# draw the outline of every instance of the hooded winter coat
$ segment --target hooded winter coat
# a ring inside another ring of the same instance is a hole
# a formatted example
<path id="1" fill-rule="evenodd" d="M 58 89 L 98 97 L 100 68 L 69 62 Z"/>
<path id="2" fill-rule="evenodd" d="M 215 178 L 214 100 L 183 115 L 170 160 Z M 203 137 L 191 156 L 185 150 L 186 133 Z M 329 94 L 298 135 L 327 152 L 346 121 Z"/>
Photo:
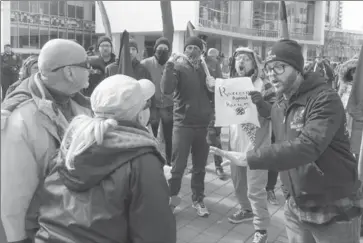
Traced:
<path id="1" fill-rule="evenodd" d="M 74 159 L 74 170 L 67 170 L 64 165 L 64 156 L 61 152 L 57 158 L 57 164 L 45 180 L 42 193 L 42 199 L 43 203 L 40 209 L 39 216 L 40 229 L 36 234 L 35 243 L 153 243 L 176 243 L 176 225 L 175 218 L 169 206 L 169 189 L 163 171 L 164 160 L 156 148 L 158 143 L 147 130 L 139 125 L 129 122 L 119 122 L 118 126 L 111 131 L 107 132 L 101 145 L 94 145 Z"/>
<path id="2" fill-rule="evenodd" d="M 37 75 L 32 75 L 30 78 L 26 79 L 11 93 L 6 97 L 2 104 L 1 117 L 1 164 L 1 217 L 7 237 L 8 242 L 16 242 L 33 236 L 34 232 L 38 227 L 37 215 L 40 199 L 37 189 L 42 183 L 49 170 L 51 161 L 59 147 L 64 132 L 68 126 L 68 122 L 62 112 L 55 104 L 54 100 L 51 95 L 44 86 Z M 89 99 L 78 93 L 69 101 L 74 115 L 84 114 L 91 115 Z"/>
<path id="3" fill-rule="evenodd" d="M 339 88 L 338 93 L 342 100 L 345 109 L 346 109 L 351 91 L 353 83 L 353 78 L 350 73 L 352 69 L 356 68 L 358 64 L 358 59 L 351 59 L 341 65 L 339 72 Z M 362 137 L 363 123 L 363 117 L 359 118 L 360 117 L 354 118 L 346 112 L 347 120 L 347 126 L 350 136 L 351 149 L 354 154 L 359 154 Z"/>

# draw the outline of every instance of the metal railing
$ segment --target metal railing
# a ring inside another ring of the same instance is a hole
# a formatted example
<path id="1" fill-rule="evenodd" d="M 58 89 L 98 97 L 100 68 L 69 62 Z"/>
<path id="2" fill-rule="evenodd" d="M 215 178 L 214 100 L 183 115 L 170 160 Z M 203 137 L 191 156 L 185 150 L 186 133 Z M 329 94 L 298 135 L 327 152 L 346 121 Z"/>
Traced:
<path id="1" fill-rule="evenodd" d="M 281 35 L 279 35 L 280 30 L 270 30 L 254 28 L 248 28 L 231 25 L 232 24 L 217 23 L 210 20 L 199 18 L 199 24 L 201 27 L 210 28 L 223 31 L 232 32 L 234 33 L 247 35 L 257 37 L 273 38 L 277 38 Z M 306 34 L 302 33 L 290 32 L 290 35 L 292 39 L 306 40 L 314 40 L 314 38 L 313 34 Z"/>

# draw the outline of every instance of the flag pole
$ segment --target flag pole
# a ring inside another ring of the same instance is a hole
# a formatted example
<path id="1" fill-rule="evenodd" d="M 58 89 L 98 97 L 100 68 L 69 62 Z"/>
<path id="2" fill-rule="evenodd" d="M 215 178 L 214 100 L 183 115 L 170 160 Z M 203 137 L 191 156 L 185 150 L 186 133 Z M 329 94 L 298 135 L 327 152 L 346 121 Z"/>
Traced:
<path id="1" fill-rule="evenodd" d="M 280 38 L 285 39 L 289 39 L 289 35 L 287 19 L 287 14 L 285 1 L 280 1 L 280 19 L 281 23 Z"/>

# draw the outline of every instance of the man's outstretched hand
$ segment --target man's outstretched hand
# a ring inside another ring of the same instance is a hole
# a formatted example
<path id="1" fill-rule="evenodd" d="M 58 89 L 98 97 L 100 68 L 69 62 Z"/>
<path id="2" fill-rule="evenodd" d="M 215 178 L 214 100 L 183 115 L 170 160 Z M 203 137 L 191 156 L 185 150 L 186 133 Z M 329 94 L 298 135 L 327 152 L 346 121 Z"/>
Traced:
<path id="1" fill-rule="evenodd" d="M 235 165 L 240 166 L 247 167 L 246 154 L 241 152 L 227 151 L 223 150 L 213 146 L 210 146 L 210 153 L 215 155 L 220 156 L 226 159 L 227 160 L 222 163 L 222 166 L 226 166 L 230 164 L 230 163 L 234 163 Z"/>

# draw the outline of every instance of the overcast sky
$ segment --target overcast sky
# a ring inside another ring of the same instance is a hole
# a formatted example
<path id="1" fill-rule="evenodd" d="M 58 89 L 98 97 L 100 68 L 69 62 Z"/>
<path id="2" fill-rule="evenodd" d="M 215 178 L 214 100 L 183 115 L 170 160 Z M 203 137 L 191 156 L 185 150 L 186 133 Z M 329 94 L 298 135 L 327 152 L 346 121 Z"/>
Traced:
<path id="1" fill-rule="evenodd" d="M 360 30 L 363 31 L 363 1 L 357 0 L 359 1 L 343 1 L 343 15 L 342 24 L 344 29 L 356 30 Z"/>

